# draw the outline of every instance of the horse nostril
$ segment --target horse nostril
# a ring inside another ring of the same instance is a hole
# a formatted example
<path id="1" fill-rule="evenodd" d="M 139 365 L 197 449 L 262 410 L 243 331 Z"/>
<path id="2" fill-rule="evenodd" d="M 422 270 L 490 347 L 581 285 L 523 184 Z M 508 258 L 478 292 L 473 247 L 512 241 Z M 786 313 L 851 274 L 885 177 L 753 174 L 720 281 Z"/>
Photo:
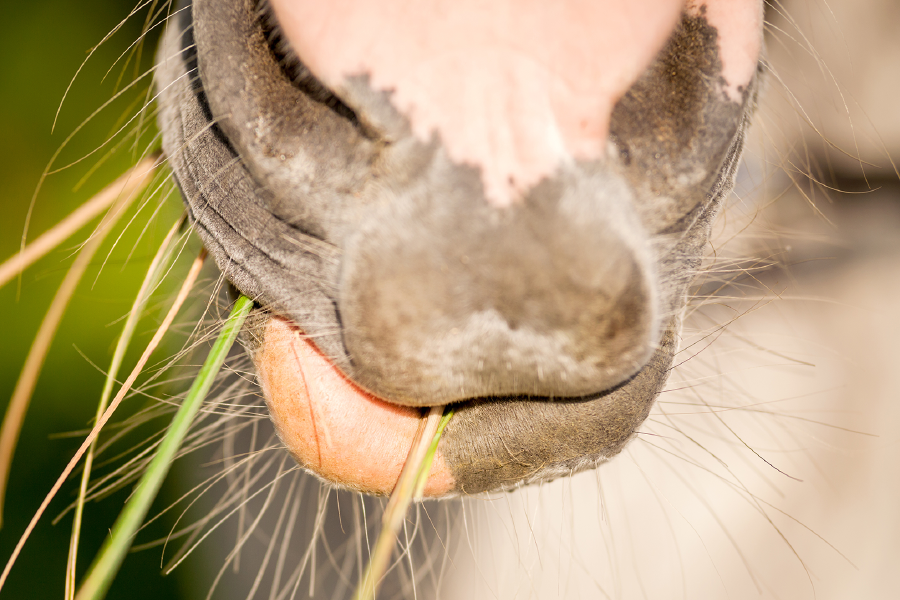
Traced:
<path id="1" fill-rule="evenodd" d="M 641 228 L 621 209 L 629 191 L 614 178 L 606 177 L 604 186 L 567 184 L 567 189 L 590 189 L 591 208 L 584 210 L 585 197 L 569 198 L 553 182 L 536 188 L 522 205 L 500 210 L 473 203 L 468 211 L 449 212 L 424 200 L 412 211 L 367 215 L 366 221 L 382 224 L 356 237 L 344 257 L 340 302 L 344 340 L 351 362 L 349 369 L 355 381 L 380 396 L 402 404 L 429 405 L 479 397 L 515 396 L 572 397 L 596 394 L 620 383 L 639 370 L 651 355 L 660 332 L 655 277 Z"/>

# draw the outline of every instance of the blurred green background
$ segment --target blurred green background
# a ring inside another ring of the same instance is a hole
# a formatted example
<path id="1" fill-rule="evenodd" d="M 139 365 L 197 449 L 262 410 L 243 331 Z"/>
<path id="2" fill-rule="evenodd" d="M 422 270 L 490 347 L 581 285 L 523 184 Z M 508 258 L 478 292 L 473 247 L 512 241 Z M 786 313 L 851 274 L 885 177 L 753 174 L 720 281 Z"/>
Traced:
<path id="1" fill-rule="evenodd" d="M 76 80 L 62 108 L 55 132 L 51 135 L 53 117 L 67 87 L 89 51 L 135 7 L 134 0 L 41 0 L 5 4 L 0 29 L 0 186 L 0 262 L 17 252 L 29 202 L 45 166 L 68 135 L 115 93 L 121 68 L 116 66 L 104 81 L 105 72 L 139 35 L 147 12 L 135 16 L 93 55 Z M 11 472 L 0 539 L 0 558 L 4 563 L 38 505 L 79 444 L 82 436 L 67 437 L 59 435 L 86 428 L 92 418 L 104 377 L 87 359 L 106 369 L 120 325 L 113 323 L 127 312 L 156 244 L 180 212 L 179 202 L 172 197 L 139 243 L 135 243 L 146 219 L 131 227 L 112 254 L 108 240 L 84 278 L 51 350 L 25 422 Z M 0 344 L 0 402 L 4 410 L 33 337 L 55 291 L 72 260 L 73 248 L 90 230 L 90 226 L 25 272 L 20 281 L 0 289 L 0 303 L 5 308 L 4 343 Z M 26 546 L 0 598 L 62 598 L 71 514 L 53 526 L 52 520 L 72 501 L 77 484 L 74 477 L 62 490 Z M 28 237 L 33 240 L 131 165 L 132 147 L 125 145 L 108 158 L 79 188 L 78 183 L 107 153 L 105 149 L 72 168 L 49 177 L 38 195 Z M 108 598 L 191 598 L 200 595 L 184 568 L 167 577 L 160 576 L 160 549 L 130 554 Z M 151 79 L 144 79 L 135 91 L 128 92 L 77 134 L 55 164 L 61 167 L 97 148 L 121 123 L 122 116 L 133 114 Z M 86 523 L 79 563 L 81 577 L 127 495 L 125 490 L 86 508 Z M 147 36 L 139 73 L 151 66 L 158 30 Z M 170 529 L 171 519 L 139 539 L 146 541 Z M 164 490 L 157 506 L 174 497 L 175 490 Z M 138 328 L 145 341 L 152 325 L 149 320 Z M 126 83 L 136 74 L 133 61 L 122 80 Z M 109 261 L 101 271 L 100 262 L 109 255 Z"/>

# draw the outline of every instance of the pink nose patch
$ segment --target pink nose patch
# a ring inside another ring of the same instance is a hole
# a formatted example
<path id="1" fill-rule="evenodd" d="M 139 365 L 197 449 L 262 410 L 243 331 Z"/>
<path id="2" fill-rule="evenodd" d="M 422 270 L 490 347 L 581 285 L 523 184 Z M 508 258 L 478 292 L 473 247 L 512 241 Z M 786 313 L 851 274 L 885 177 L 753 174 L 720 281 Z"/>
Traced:
<path id="1" fill-rule="evenodd" d="M 347 77 L 367 74 L 373 89 L 390 91 L 393 105 L 409 119 L 415 136 L 427 143 L 437 134 L 453 161 L 479 167 L 487 200 L 497 206 L 509 206 L 538 181 L 573 159 L 593 160 L 603 157 L 612 107 L 658 53 L 679 19 L 684 0 L 645 0 L 641 2 L 600 2 L 596 0 L 494 0 L 361 1 L 271 0 L 290 43 L 311 71 L 338 94 Z"/>

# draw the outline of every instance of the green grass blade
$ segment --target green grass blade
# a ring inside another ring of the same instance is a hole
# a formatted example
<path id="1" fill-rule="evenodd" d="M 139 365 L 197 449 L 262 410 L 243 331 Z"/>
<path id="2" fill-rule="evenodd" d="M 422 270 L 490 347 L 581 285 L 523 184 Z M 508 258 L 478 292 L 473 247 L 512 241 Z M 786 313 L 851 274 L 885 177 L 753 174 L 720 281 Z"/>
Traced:
<path id="1" fill-rule="evenodd" d="M 425 418 L 422 428 L 413 442 L 397 483 L 385 509 L 382 519 L 382 527 L 367 565 L 353 597 L 356 600 L 374 600 L 382 578 L 387 570 L 400 528 L 403 524 L 408 509 L 414 498 L 420 496 L 425 487 L 439 440 L 454 411 L 444 406 L 433 406 Z"/>
<path id="2" fill-rule="evenodd" d="M 209 355 L 172 422 L 154 457 L 132 496 L 121 513 L 76 596 L 77 600 L 99 600 L 105 596 L 132 542 L 134 536 L 144 519 L 199 409 L 253 305 L 252 301 L 242 295 L 236 303 Z"/>
<path id="3" fill-rule="evenodd" d="M 424 457 L 422 464 L 419 469 L 413 499 L 417 500 L 421 499 L 425 488 L 433 461 L 440 439 L 445 428 L 454 414 L 454 409 L 447 407 L 440 420 L 437 430 L 434 435 Z"/>
<path id="4" fill-rule="evenodd" d="M 183 216 L 175 223 L 166 236 L 150 265 L 133 304 L 118 340 L 97 408 L 95 422 L 99 421 L 107 407 L 121 366 L 138 322 L 154 289 L 159 283 L 172 257 L 167 255 L 173 241 L 184 220 Z M 83 512 L 87 490 L 91 475 L 94 454 L 97 443 L 96 438 L 87 451 L 75 508 L 67 563 L 65 587 L 65 600 L 71 600 L 75 598 L 77 558 Z"/>

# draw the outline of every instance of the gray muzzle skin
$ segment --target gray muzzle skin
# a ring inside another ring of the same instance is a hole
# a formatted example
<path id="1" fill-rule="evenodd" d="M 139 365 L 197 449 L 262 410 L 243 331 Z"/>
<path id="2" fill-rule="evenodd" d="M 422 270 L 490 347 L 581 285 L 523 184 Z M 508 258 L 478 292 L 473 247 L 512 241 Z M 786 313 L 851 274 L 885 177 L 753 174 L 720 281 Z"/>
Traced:
<path id="1" fill-rule="evenodd" d="M 614 108 L 606 159 L 570 163 L 529 190 L 521 202 L 501 209 L 486 202 L 478 169 L 451 162 L 437 134 L 427 144 L 417 139 L 386 93 L 369 88 L 366 76 L 353 79 L 341 99 L 322 87 L 284 45 L 266 7 L 253 0 L 196 0 L 171 20 L 159 52 L 157 79 L 163 144 L 194 226 L 228 280 L 265 308 L 293 320 L 344 374 L 362 388 L 392 403 L 419 406 L 459 403 L 440 445 L 462 494 L 509 488 L 591 467 L 617 454 L 644 420 L 664 384 L 674 356 L 687 289 L 701 261 L 712 222 L 731 189 L 755 97 L 755 82 L 736 103 L 723 94 L 716 30 L 702 17 L 685 16 L 661 54 Z"/>

